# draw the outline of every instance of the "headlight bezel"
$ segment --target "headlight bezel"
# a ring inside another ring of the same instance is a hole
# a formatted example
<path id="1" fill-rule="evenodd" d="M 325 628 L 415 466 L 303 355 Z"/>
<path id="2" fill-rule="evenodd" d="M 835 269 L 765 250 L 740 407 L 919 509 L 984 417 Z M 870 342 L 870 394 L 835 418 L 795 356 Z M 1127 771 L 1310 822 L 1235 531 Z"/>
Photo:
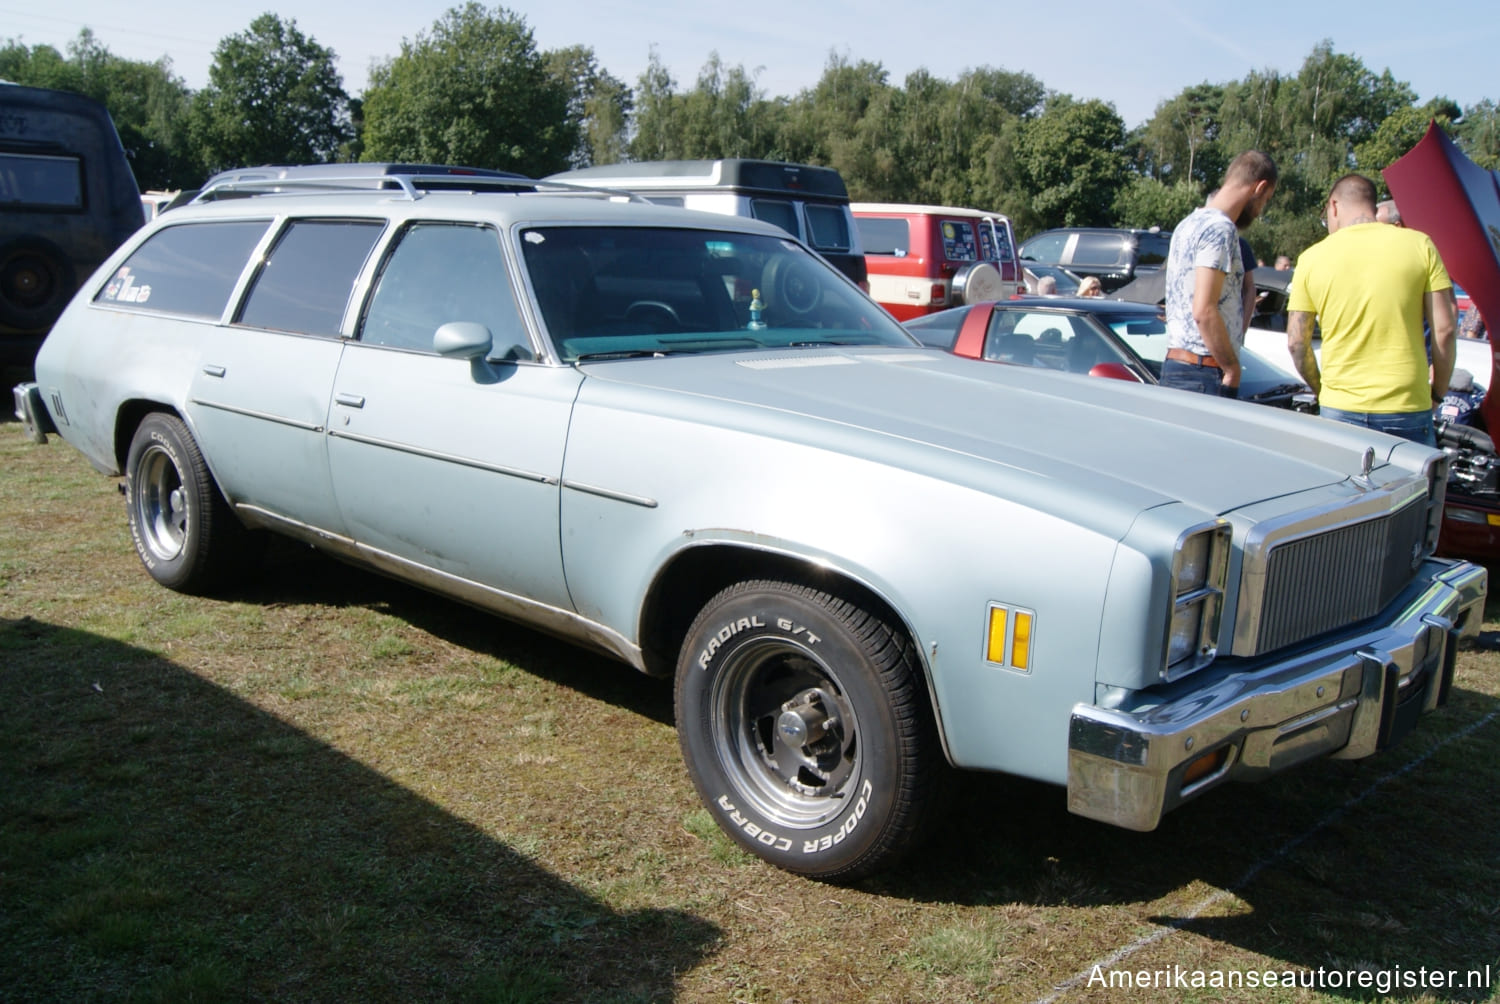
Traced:
<path id="1" fill-rule="evenodd" d="M 1171 591 L 1163 633 L 1161 679 L 1172 681 L 1204 668 L 1216 658 L 1223 615 L 1232 541 L 1231 526 L 1227 520 L 1216 519 L 1189 527 L 1178 536 L 1173 548 L 1168 587 Z"/>

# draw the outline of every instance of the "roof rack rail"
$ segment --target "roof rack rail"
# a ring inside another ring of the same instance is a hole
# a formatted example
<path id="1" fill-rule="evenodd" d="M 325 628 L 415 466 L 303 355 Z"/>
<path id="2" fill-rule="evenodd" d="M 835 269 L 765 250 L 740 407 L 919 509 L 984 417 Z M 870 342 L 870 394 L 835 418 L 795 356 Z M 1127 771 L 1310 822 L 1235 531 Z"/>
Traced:
<path id="1" fill-rule="evenodd" d="M 192 199 L 194 203 L 259 195 L 304 193 L 309 191 L 356 192 L 387 191 L 414 202 L 433 191 L 522 193 L 536 191 L 539 183 L 522 176 L 449 174 L 390 174 L 321 175 L 314 177 L 233 177 L 211 181 Z"/>

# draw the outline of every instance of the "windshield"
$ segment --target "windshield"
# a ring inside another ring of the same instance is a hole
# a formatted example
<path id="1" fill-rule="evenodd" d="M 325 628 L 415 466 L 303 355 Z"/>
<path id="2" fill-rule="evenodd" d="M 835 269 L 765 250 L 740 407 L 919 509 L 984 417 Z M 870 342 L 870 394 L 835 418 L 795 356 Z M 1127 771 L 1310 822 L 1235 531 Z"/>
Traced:
<path id="1" fill-rule="evenodd" d="M 912 338 L 881 308 L 826 263 L 792 240 L 730 231 L 600 226 L 529 228 L 521 233 L 521 244 L 532 290 L 559 358 L 568 362 L 584 359 L 820 345 L 912 345 Z"/>

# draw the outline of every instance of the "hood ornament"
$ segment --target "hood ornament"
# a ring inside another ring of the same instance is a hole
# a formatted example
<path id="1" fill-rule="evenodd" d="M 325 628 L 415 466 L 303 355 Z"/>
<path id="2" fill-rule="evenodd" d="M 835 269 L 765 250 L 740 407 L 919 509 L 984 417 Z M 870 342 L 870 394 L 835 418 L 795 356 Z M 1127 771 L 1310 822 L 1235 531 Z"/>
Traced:
<path id="1" fill-rule="evenodd" d="M 1375 457 L 1375 451 L 1373 447 L 1367 447 L 1365 450 L 1361 460 L 1361 467 L 1359 477 L 1364 480 L 1369 479 L 1373 469 Z"/>

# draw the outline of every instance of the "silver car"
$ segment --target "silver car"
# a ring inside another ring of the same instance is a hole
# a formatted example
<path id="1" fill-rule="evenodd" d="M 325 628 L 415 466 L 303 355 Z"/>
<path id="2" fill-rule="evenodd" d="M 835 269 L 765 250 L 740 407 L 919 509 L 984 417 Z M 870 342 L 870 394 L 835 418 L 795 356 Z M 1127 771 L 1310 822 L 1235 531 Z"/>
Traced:
<path id="1" fill-rule="evenodd" d="M 1296 414 L 1063 373 L 984 364 L 920 346 L 862 291 L 785 232 L 764 223 L 579 194 L 427 192 L 416 178 L 394 191 L 282 191 L 183 207 L 146 226 L 84 284 L 39 353 L 36 382 L 16 388 L 17 410 L 39 441 L 55 430 L 106 475 L 124 475 L 130 531 L 148 572 L 173 590 L 208 591 L 243 571 L 252 531 L 270 530 L 591 647 L 650 674 L 674 678 L 681 752 L 705 804 L 735 841 L 783 869 L 843 881 L 887 865 L 943 819 L 939 775 L 952 768 L 1008 772 L 1065 786 L 1073 812 L 1141 831 L 1199 792 L 1322 756 L 1364 758 L 1395 742 L 1448 696 L 1458 636 L 1478 629 L 1488 582 L 1481 567 L 1433 558 L 1445 481 L 1444 456 L 1415 444 Z"/>

